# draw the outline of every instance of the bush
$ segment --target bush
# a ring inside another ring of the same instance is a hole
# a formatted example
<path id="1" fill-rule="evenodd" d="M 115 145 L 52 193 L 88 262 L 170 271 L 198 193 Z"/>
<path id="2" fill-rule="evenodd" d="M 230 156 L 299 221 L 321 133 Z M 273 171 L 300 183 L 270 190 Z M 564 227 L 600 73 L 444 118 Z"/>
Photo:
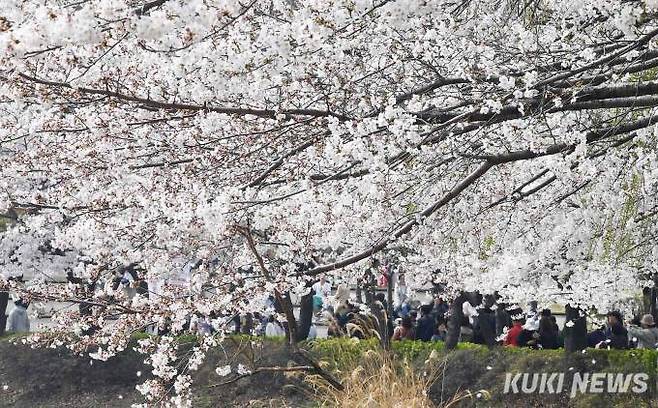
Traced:
<path id="1" fill-rule="evenodd" d="M 306 381 L 313 390 L 314 397 L 322 407 L 392 407 L 433 408 L 434 404 L 426 393 L 433 379 L 423 371 L 415 369 L 405 360 L 394 359 L 388 354 L 380 350 L 367 350 L 359 360 L 359 363 L 352 368 L 341 373 L 340 380 L 345 390 L 340 391 L 328 385 L 321 377 L 315 375 L 307 376 Z"/>
<path id="2" fill-rule="evenodd" d="M 563 350 L 536 350 L 521 348 L 497 347 L 491 350 L 482 345 L 461 342 L 455 351 L 447 351 L 442 342 L 401 341 L 392 343 L 391 357 L 402 363 L 407 362 L 418 370 L 422 369 L 430 355 L 439 361 L 438 376 L 428 392 L 434 402 L 439 403 L 464 390 L 487 390 L 492 396 L 484 406 L 516 407 L 539 406 L 604 406 L 608 407 L 623 406 L 649 406 L 651 392 L 643 394 L 578 394 L 570 399 L 571 379 L 574 373 L 600 372 L 613 373 L 649 373 L 649 387 L 653 392 L 657 371 L 658 351 L 641 349 L 627 350 L 604 350 L 588 349 L 583 352 L 567 353 Z M 357 340 L 345 338 L 313 340 L 306 345 L 324 365 L 328 369 L 341 376 L 363 363 L 363 357 L 368 350 L 378 350 L 377 340 Z M 506 373 L 550 373 L 565 373 L 565 386 L 562 394 L 504 394 Z"/>

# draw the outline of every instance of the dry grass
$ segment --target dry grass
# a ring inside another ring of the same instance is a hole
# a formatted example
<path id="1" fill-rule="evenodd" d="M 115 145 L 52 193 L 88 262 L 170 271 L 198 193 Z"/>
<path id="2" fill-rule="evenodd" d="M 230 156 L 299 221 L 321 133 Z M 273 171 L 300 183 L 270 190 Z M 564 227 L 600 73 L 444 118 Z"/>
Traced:
<path id="1" fill-rule="evenodd" d="M 364 354 L 362 361 L 348 372 L 343 373 L 341 380 L 344 387 L 342 392 L 330 386 L 320 378 L 315 376 L 310 376 L 305 379 L 315 392 L 315 396 L 321 407 L 404 408 L 446 408 L 452 406 L 465 399 L 474 398 L 473 394 L 467 391 L 460 393 L 445 403 L 440 407 L 431 401 L 428 394 L 430 387 L 437 378 L 440 364 L 431 357 L 423 367 L 414 367 L 405 360 L 400 360 L 383 351 L 369 351 Z"/>

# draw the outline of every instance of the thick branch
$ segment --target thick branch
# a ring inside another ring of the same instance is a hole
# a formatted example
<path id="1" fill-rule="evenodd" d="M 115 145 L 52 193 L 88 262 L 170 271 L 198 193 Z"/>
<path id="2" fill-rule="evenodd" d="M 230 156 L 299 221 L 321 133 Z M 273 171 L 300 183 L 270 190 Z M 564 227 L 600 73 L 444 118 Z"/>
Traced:
<path id="1" fill-rule="evenodd" d="M 489 124 L 527 117 L 539 112 L 554 113 L 565 111 L 618 108 L 625 107 L 650 107 L 658 105 L 658 82 L 648 82 L 606 87 L 587 87 L 571 96 L 566 94 L 561 99 L 573 99 L 574 102 L 566 102 L 560 106 L 553 106 L 552 102 L 544 97 L 520 100 L 514 103 L 503 106 L 499 112 L 485 113 L 474 111 L 466 114 L 462 113 L 450 113 L 432 110 L 416 113 L 417 117 L 425 122 L 441 124 L 452 120 L 459 116 L 463 116 L 464 122 L 485 122 Z M 521 102 L 524 107 L 523 113 L 518 109 Z"/>
<path id="2" fill-rule="evenodd" d="M 602 66 L 627 53 L 649 43 L 650 40 L 658 34 L 658 29 L 654 29 L 631 44 L 621 49 L 606 56 L 596 60 L 591 63 L 579 68 L 563 73 L 558 74 L 533 84 L 531 87 L 536 89 L 573 76 L 594 68 Z"/>
<path id="3" fill-rule="evenodd" d="M 279 367 L 260 367 L 251 372 L 239 375 L 231 379 L 221 383 L 209 385 L 208 388 L 212 388 L 227 385 L 236 382 L 241 379 L 260 373 L 267 372 L 288 372 L 309 371 L 313 371 L 314 367 L 307 365 L 300 365 L 302 366 Z"/>
<path id="4" fill-rule="evenodd" d="M 258 185 L 264 181 L 269 175 L 283 164 L 286 159 L 298 153 L 303 151 L 314 144 L 317 139 L 313 138 L 300 145 L 288 152 L 284 154 L 278 159 L 260 175 L 253 181 L 243 188 L 250 187 L 254 187 Z"/>
<path id="5" fill-rule="evenodd" d="M 448 203 L 487 172 L 490 168 L 496 165 L 561 153 L 576 148 L 575 144 L 560 143 L 548 147 L 542 151 L 522 150 L 499 155 L 480 156 L 476 157 L 484 161 L 476 170 L 458 184 L 448 193 L 421 213 L 421 217 L 411 220 L 394 232 L 393 237 L 397 239 L 408 232 L 415 226 L 419 224 L 423 218 L 427 217 Z M 658 117 L 650 116 L 627 124 L 601 129 L 587 134 L 586 141 L 589 144 L 607 137 L 632 132 L 646 127 L 658 122 Z M 385 238 L 368 249 L 339 261 L 329 264 L 319 266 L 310 270 L 306 274 L 313 275 L 339 269 L 365 259 L 386 248 L 390 241 Z M 542 183 L 542 188 L 546 186 Z"/>
<path id="6" fill-rule="evenodd" d="M 477 156 L 477 158 L 487 160 L 495 164 L 499 164 L 556 154 L 574 149 L 578 144 L 559 143 L 547 147 L 543 151 L 521 150 L 499 155 Z M 586 143 L 591 143 L 607 137 L 623 134 L 638 130 L 649 126 L 658 122 L 658 117 L 650 116 L 639 120 L 621 125 L 605 128 L 590 132 L 586 136 Z"/>
<path id="7" fill-rule="evenodd" d="M 412 228 L 420 224 L 426 218 L 448 203 L 481 177 L 492 167 L 492 163 L 485 161 L 474 171 L 456 185 L 440 199 L 422 211 L 418 217 L 414 218 L 395 231 L 391 236 L 395 239 L 399 238 L 412 230 Z M 385 238 L 374 245 L 370 248 L 359 253 L 339 261 L 326 265 L 322 265 L 305 272 L 306 275 L 314 275 L 342 268 L 365 259 L 386 248 L 392 240 L 389 238 Z"/>
<path id="8" fill-rule="evenodd" d="M 143 5 L 135 10 L 135 14 L 139 16 L 146 15 L 150 10 L 158 7 L 170 0 L 154 0 Z"/>
<path id="9" fill-rule="evenodd" d="M 251 115 L 264 118 L 275 118 L 279 115 L 292 115 L 316 117 L 335 117 L 344 121 L 349 119 L 348 117 L 334 112 L 311 109 L 286 109 L 279 111 L 268 109 L 260 109 L 229 107 L 222 107 L 207 105 L 201 105 L 158 101 L 107 90 L 82 87 L 75 87 L 68 83 L 51 81 L 41 79 L 21 73 L 18 75 L 29 81 L 54 88 L 60 88 L 73 90 L 84 94 L 95 95 L 100 95 L 128 102 L 141 104 L 146 107 L 157 109 L 172 110 L 200 111 L 213 112 L 240 116 Z"/>

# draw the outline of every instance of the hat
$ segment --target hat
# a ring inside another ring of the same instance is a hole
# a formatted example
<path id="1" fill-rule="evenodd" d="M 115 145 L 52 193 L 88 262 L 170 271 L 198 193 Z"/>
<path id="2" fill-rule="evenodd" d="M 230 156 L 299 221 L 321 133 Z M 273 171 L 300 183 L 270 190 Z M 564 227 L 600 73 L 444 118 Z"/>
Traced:
<path id="1" fill-rule="evenodd" d="M 655 324 L 653 316 L 650 314 L 646 314 L 644 315 L 643 315 L 640 321 L 640 323 L 648 326 L 654 326 Z"/>

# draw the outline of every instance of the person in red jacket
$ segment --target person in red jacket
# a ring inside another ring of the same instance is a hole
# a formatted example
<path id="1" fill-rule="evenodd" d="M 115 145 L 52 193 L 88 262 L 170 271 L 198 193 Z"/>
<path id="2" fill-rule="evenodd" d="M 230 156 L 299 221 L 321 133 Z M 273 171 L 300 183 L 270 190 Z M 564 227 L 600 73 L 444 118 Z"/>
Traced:
<path id="1" fill-rule="evenodd" d="M 393 335 L 392 340 L 415 340 L 415 332 L 411 318 L 407 317 L 402 318 L 401 325 L 396 328 Z"/>
<path id="2" fill-rule="evenodd" d="M 502 345 L 507 346 L 518 347 L 518 343 L 517 341 L 519 335 L 523 329 L 524 319 L 517 318 L 513 320 L 513 326 L 509 329 L 505 338 Z"/>

